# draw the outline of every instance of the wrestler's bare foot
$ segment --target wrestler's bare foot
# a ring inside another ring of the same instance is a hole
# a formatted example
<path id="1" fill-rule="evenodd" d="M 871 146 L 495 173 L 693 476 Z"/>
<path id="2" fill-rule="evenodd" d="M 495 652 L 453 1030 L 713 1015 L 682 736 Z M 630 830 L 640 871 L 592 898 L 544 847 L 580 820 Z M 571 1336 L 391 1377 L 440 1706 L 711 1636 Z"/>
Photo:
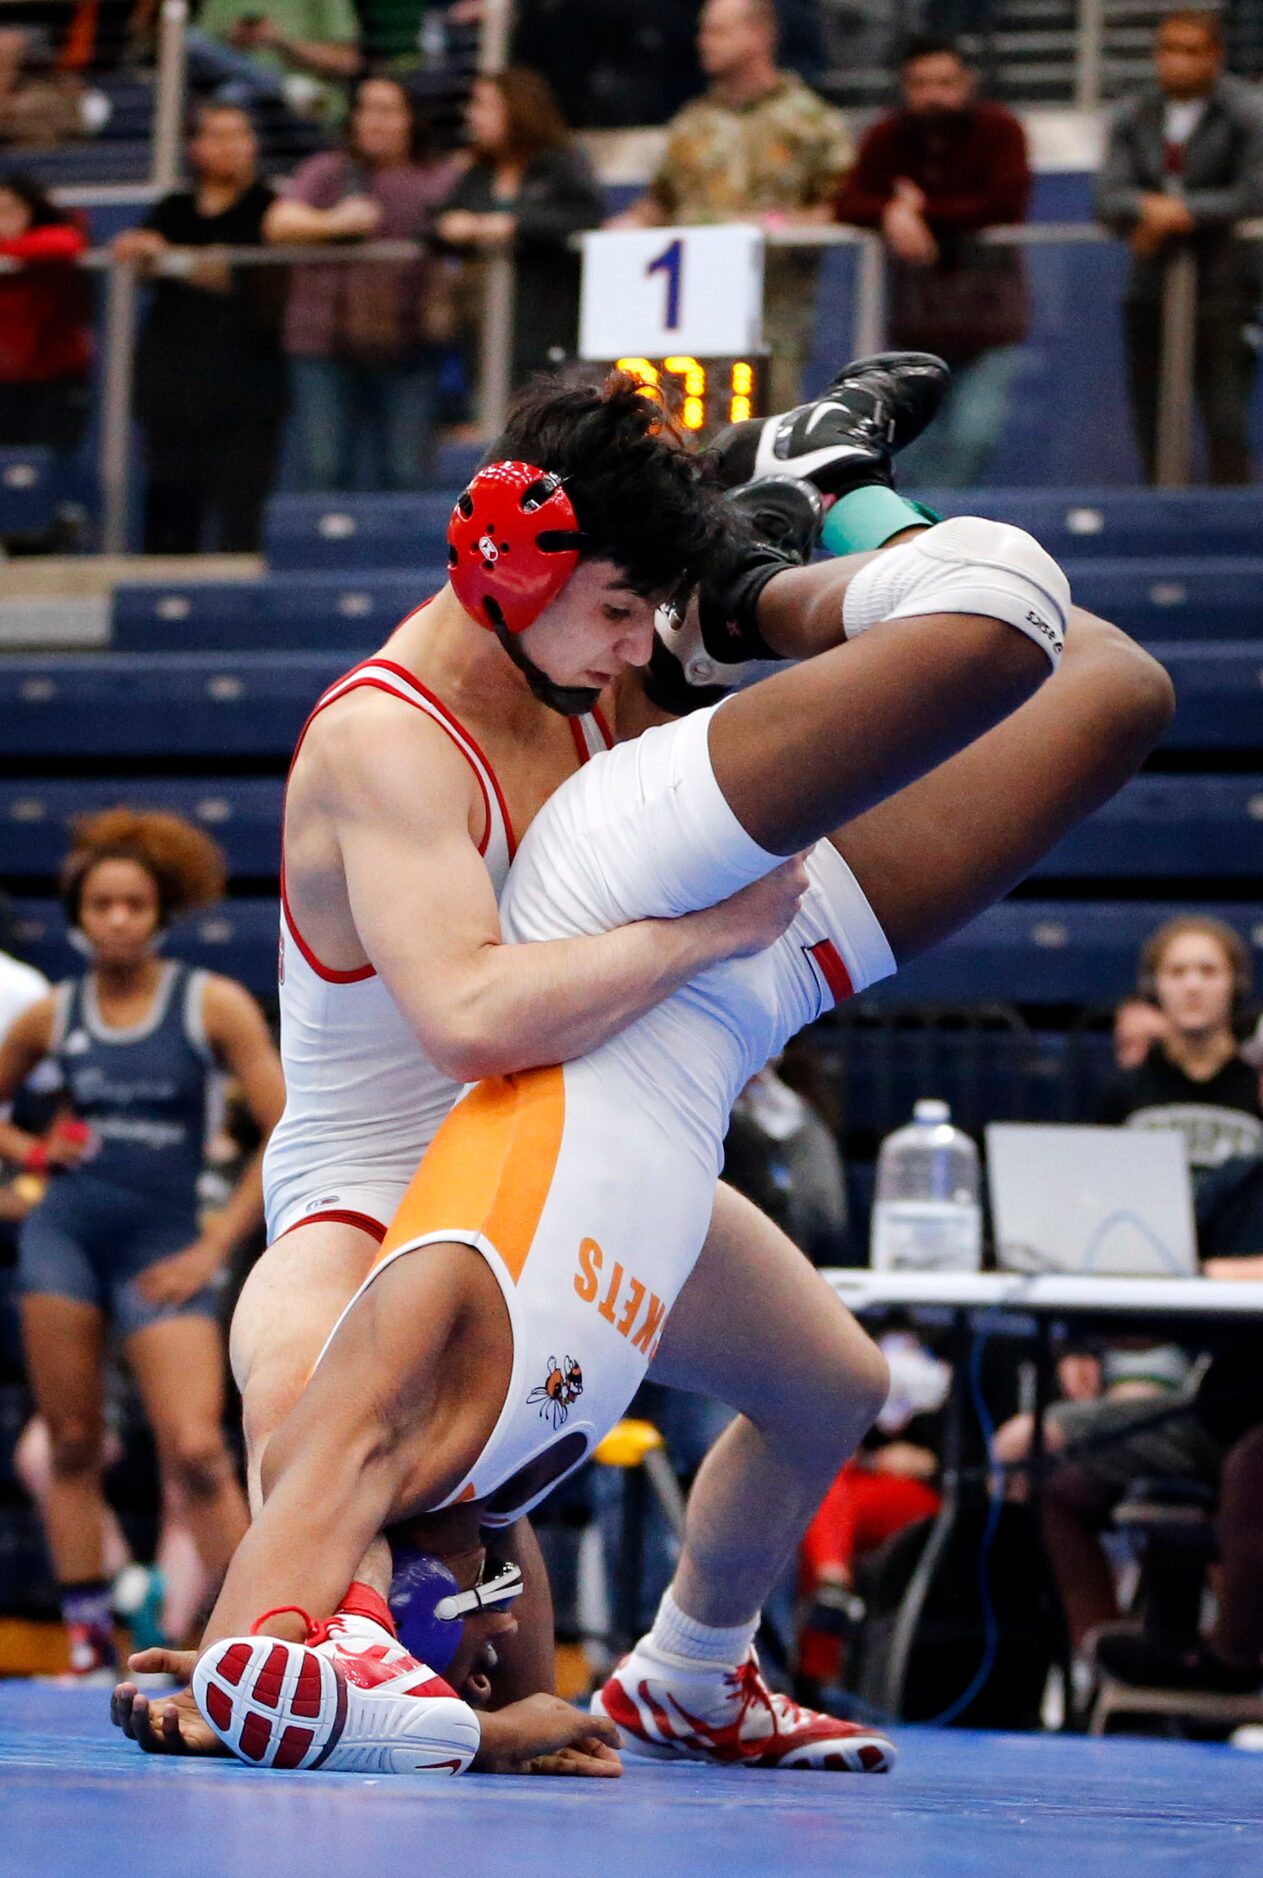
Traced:
<path id="1" fill-rule="evenodd" d="M 111 1721 L 146 1752 L 188 1755 L 226 1755 L 228 1751 L 203 1718 L 187 1685 L 173 1695 L 151 1698 L 126 1679 L 115 1686 L 111 1699 Z M 197 1652 L 153 1648 L 129 1657 L 128 1668 L 135 1674 L 168 1674 L 185 1684 L 190 1679 Z"/>

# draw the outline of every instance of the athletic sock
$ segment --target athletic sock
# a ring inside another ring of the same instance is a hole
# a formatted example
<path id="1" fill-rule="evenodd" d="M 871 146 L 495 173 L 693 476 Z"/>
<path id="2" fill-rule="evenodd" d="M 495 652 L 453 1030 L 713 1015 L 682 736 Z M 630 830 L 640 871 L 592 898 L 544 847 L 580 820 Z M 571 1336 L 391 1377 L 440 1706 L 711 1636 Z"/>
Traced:
<path id="1" fill-rule="evenodd" d="M 338 1608 L 336 1615 L 358 1617 L 368 1619 L 379 1625 L 393 1637 L 397 1636 L 396 1624 L 387 1600 L 373 1587 L 363 1581 L 352 1581 Z"/>
<path id="2" fill-rule="evenodd" d="M 742 1625 L 720 1628 L 704 1624 L 684 1613 L 675 1601 L 671 1587 L 667 1587 L 661 1600 L 649 1638 L 650 1645 L 660 1654 L 725 1668 L 734 1668 L 744 1661 L 758 1627 L 758 1615 Z"/>
<path id="3" fill-rule="evenodd" d="M 112 1663 L 115 1659 L 111 1586 L 104 1578 L 61 1585 L 60 1600 L 63 1619 L 70 1637 L 71 1667 L 76 1671 L 86 1671 Z"/>
<path id="4" fill-rule="evenodd" d="M 824 546 L 831 554 L 840 555 L 878 549 L 895 535 L 908 528 L 934 524 L 943 519 L 926 506 L 904 497 L 884 484 L 872 484 L 849 491 L 833 505 L 825 519 L 821 539 Z"/>

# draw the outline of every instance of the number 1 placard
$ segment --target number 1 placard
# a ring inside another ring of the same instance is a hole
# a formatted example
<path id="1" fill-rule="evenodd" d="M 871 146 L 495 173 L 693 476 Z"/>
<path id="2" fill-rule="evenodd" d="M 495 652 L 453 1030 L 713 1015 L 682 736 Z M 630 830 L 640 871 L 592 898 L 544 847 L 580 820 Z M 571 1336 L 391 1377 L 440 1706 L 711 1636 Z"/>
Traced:
<path id="1" fill-rule="evenodd" d="M 758 228 L 742 225 L 599 232 L 584 234 L 580 353 L 584 358 L 603 359 L 632 352 L 653 356 L 670 354 L 737 355 L 757 350 L 760 345 L 764 237 Z"/>

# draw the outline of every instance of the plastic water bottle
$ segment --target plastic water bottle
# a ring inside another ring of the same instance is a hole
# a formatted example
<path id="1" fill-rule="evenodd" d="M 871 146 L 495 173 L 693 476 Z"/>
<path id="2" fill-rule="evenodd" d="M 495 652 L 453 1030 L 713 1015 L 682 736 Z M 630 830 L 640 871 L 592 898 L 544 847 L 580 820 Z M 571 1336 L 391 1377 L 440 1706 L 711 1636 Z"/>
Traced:
<path id="1" fill-rule="evenodd" d="M 948 1103 L 938 1100 L 919 1100 L 914 1106 L 913 1122 L 889 1135 L 879 1152 L 871 1241 L 871 1264 L 874 1269 L 978 1270 L 981 1262 L 981 1219 L 978 1152 L 971 1138 L 952 1125 Z"/>

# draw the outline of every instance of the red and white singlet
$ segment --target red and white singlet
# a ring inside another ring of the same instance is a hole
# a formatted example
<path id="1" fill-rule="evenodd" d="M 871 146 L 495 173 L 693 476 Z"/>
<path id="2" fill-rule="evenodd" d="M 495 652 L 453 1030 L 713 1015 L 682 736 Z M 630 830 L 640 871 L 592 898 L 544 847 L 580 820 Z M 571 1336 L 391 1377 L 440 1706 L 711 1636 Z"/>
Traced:
<path id="1" fill-rule="evenodd" d="M 371 965 L 347 973 L 323 965 L 297 927 L 288 903 L 282 858 L 279 977 L 282 1058 L 287 1105 L 266 1149 L 263 1176 L 269 1241 L 310 1220 L 331 1219 L 361 1226 L 380 1240 L 433 1137 L 462 1088 L 427 1060 L 411 1027 Z M 358 687 L 372 687 L 389 693 L 429 715 L 455 743 L 478 779 L 486 810 L 486 831 L 481 849 L 498 898 L 503 890 L 515 844 L 504 798 L 486 757 L 446 707 L 401 666 L 376 656 L 339 679 L 319 700 L 299 737 L 295 760 L 310 723 L 324 708 Z M 608 746 L 609 737 L 595 715 L 570 720 L 581 761 Z"/>

